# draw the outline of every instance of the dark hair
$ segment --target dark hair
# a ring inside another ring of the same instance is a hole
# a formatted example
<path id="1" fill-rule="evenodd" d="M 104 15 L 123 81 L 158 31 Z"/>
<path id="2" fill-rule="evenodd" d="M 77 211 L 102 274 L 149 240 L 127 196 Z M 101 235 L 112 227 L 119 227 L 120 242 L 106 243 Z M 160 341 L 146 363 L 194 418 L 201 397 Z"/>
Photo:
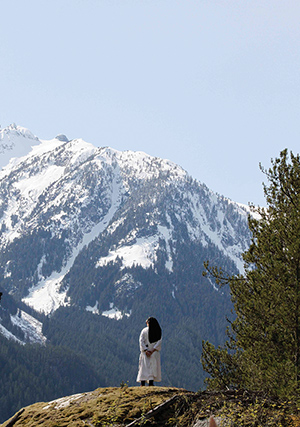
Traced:
<path id="1" fill-rule="evenodd" d="M 160 340 L 162 335 L 162 331 L 160 326 L 156 318 L 152 317 L 149 317 L 146 321 L 149 327 L 148 337 L 150 343 L 156 342 Z"/>

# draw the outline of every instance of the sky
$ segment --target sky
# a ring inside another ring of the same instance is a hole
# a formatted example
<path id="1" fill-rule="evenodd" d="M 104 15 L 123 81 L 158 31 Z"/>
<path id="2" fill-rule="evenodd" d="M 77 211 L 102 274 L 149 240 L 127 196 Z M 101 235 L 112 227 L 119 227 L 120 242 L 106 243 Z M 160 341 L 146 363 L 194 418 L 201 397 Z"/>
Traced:
<path id="1" fill-rule="evenodd" d="M 62 133 L 70 139 L 81 138 L 97 146 L 109 146 L 118 150 L 142 151 L 154 156 L 168 159 L 180 165 L 191 175 L 214 191 L 239 203 L 265 205 L 262 183 L 267 181 L 259 166 L 270 167 L 272 158 L 279 157 L 280 151 L 286 148 L 295 154 L 299 152 L 300 120 L 300 0 L 54 0 L 0 0 L 0 124 L 2 128 L 14 123 L 27 128 L 41 139 L 51 139 Z"/>

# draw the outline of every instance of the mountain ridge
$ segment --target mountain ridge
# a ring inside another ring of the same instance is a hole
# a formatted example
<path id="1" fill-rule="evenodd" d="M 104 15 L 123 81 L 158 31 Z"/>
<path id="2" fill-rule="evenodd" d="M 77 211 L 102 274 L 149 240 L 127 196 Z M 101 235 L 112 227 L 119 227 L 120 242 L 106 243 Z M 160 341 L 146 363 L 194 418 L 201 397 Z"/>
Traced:
<path id="1" fill-rule="evenodd" d="M 40 276 L 40 281 L 29 291 L 29 295 L 24 296 L 24 302 L 48 314 L 64 303 L 68 304 L 66 295 L 57 291 L 63 279 L 71 267 L 72 263 L 80 251 L 102 232 L 132 191 L 136 191 L 140 182 L 157 181 L 154 185 L 162 186 L 161 181 L 164 180 L 163 192 L 172 183 L 172 187 L 184 187 L 188 181 L 196 183 L 182 168 L 167 160 L 158 159 L 141 152 L 119 152 L 108 147 L 98 148 L 80 139 L 69 141 L 65 138 L 44 141 L 33 147 L 31 152 L 19 160 L 18 166 L 12 165 L 10 174 L 6 167 L 5 176 L 6 183 L 13 176 L 10 194 L 6 200 L 7 208 L 1 222 L 2 231 L 1 240 L 6 244 L 18 238 L 25 230 L 36 230 L 41 223 L 44 230 L 60 236 L 64 232 L 69 234 L 67 241 L 73 241 L 65 248 L 68 252 L 58 268 L 52 270 L 52 275 L 42 276 L 43 258 L 39 260 L 35 274 Z M 195 239 L 201 237 L 203 246 L 208 240 L 212 241 L 241 268 L 240 255 L 247 245 L 240 247 L 232 245 L 225 248 L 223 232 L 220 226 L 216 234 L 213 227 L 208 226 L 200 201 L 188 190 L 183 201 L 190 204 L 186 209 L 193 210 L 191 220 L 194 224 L 187 222 L 189 235 Z M 198 192 L 201 185 L 202 194 L 220 217 L 219 225 L 226 220 L 224 210 L 217 210 L 216 206 L 222 203 L 243 214 L 245 219 L 248 214 L 247 210 L 234 203 L 215 194 L 199 183 Z M 156 240 L 152 237 L 152 243 L 148 240 L 149 257 L 144 260 L 149 268 L 151 258 L 155 257 L 155 247 L 159 238 L 165 239 L 169 259 L 166 261 L 170 267 L 173 263 L 168 245 L 173 224 L 167 212 L 166 224 L 160 227 Z M 41 299 L 41 289 L 45 290 L 47 295 L 56 295 L 52 301 L 43 308 L 34 302 L 34 297 Z M 102 186 L 95 191 L 80 181 L 90 179 L 96 188 L 99 177 L 103 182 Z M 106 202 L 101 209 L 90 203 L 91 198 L 103 197 Z M 106 259 L 99 260 L 98 266 L 102 263 L 112 261 L 118 257 L 118 250 L 110 253 Z M 33 139 L 31 132 L 14 127 L 11 131 Z M 93 207 L 95 213 L 94 217 L 86 215 L 85 205 Z M 76 235 L 68 226 L 67 221 L 76 223 Z M 137 243 L 135 247 L 142 257 L 146 250 Z M 226 226 L 234 233 L 232 225 L 228 220 Z M 65 204 L 62 199 L 69 196 L 70 190 L 73 192 Z M 81 209 L 81 219 L 76 214 L 75 209 Z M 179 212 L 175 221 L 183 221 L 178 216 L 183 212 Z M 152 203 L 159 194 L 152 189 L 155 194 Z M 116 221 L 109 228 L 119 226 Z M 37 163 L 41 165 L 37 172 Z M 124 254 L 120 246 L 119 253 Z M 20 176 L 15 180 L 16 175 Z"/>
<path id="2" fill-rule="evenodd" d="M 80 139 L 70 140 L 62 134 L 51 140 L 40 140 L 24 128 L 14 126 L 0 130 L 14 145 L 16 154 L 20 145 L 30 147 L 28 152 L 7 162 L 0 172 L 0 270 L 3 301 L 0 305 L 0 335 L 3 359 L 10 370 L 3 380 L 2 387 L 13 391 L 0 397 L 0 420 L 24 405 L 35 401 L 83 391 L 96 386 L 118 386 L 122 381 L 134 386 L 139 353 L 138 338 L 148 316 L 158 318 L 163 330 L 163 385 L 196 390 L 203 386 L 205 376 L 200 363 L 202 340 L 208 340 L 218 346 L 225 341 L 226 318 L 232 319 L 234 315 L 228 287 L 219 289 L 214 282 L 202 275 L 203 263 L 207 260 L 233 275 L 243 270 L 242 252 L 248 248 L 251 238 L 247 222 L 249 209 L 213 192 L 174 163 L 139 152 L 121 152 L 108 147 L 97 147 Z M 36 381 L 36 359 L 41 360 L 38 373 L 45 383 L 45 389 Z M 25 360 L 28 368 L 26 379 L 21 371 Z M 54 383 L 53 369 L 58 378 L 63 377 L 66 381 Z M 32 316 L 35 329 L 28 327 Z M 16 354 L 13 360 L 6 359 L 8 354 Z"/>

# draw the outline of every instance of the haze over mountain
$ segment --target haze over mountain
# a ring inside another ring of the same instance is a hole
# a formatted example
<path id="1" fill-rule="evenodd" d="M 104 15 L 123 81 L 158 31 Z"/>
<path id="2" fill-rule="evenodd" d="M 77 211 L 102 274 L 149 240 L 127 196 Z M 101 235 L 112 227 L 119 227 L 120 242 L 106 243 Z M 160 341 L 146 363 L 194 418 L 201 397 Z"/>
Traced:
<path id="1" fill-rule="evenodd" d="M 15 125 L 0 130 L 0 254 L 1 288 L 4 294 L 0 310 L 1 322 L 0 332 L 7 338 L 18 340 L 18 343 L 35 342 L 47 349 L 49 345 L 65 348 L 89 362 L 102 386 L 118 385 L 123 379 L 134 385 L 138 352 L 138 335 L 148 315 L 156 316 L 162 324 L 164 335 L 163 363 L 164 369 L 163 384 L 196 389 L 203 384 L 203 375 L 200 362 L 202 338 L 219 344 L 223 341 L 226 324 L 225 317 L 230 315 L 229 289 L 219 290 L 209 279 L 202 276 L 203 264 L 206 259 L 232 273 L 243 270 L 241 255 L 248 247 L 251 238 L 247 223 L 248 208 L 215 193 L 193 178 L 179 166 L 167 160 L 150 156 L 143 152 L 117 151 L 108 147 L 97 147 L 80 139 L 69 140 L 64 134 L 48 141 L 38 139 L 29 130 Z"/>

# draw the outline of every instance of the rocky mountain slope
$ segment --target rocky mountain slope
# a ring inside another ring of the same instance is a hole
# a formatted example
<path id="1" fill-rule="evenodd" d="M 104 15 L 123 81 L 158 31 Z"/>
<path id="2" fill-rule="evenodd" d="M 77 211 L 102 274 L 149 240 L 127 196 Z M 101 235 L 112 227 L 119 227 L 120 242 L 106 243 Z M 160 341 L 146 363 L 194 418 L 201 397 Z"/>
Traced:
<path id="1" fill-rule="evenodd" d="M 226 316 L 232 316 L 228 289 L 218 290 L 214 283 L 202 276 L 203 262 L 209 260 L 232 274 L 243 270 L 241 254 L 248 246 L 251 238 L 247 224 L 248 209 L 210 190 L 174 163 L 139 152 L 120 152 L 108 147 L 97 147 L 80 139 L 70 140 L 62 134 L 49 141 L 40 140 L 27 129 L 12 125 L 0 131 L 0 154 L 2 168 L 0 172 L 0 264 L 2 300 L 0 307 L 0 332 L 7 340 L 7 349 L 15 339 L 19 344 L 32 343 L 47 350 L 50 345 L 79 356 L 104 386 L 118 385 L 122 381 L 135 382 L 138 353 L 138 337 L 146 318 L 151 315 L 158 318 L 163 328 L 163 385 L 182 387 L 195 390 L 202 386 L 204 377 L 200 361 L 202 340 L 207 339 L 216 344 L 223 343 L 226 325 Z M 54 397 L 60 397 L 56 389 Z"/>
<path id="2" fill-rule="evenodd" d="M 16 151 L 28 151 L 28 144 L 34 143 L 31 151 L 22 157 L 12 159 L 0 173 L 0 227 L 1 259 L 1 271 L 3 278 L 3 288 L 37 310 L 49 314 L 62 305 L 84 305 L 92 311 L 102 313 L 113 309 L 130 312 L 131 306 L 128 301 L 131 294 L 143 284 L 128 271 L 134 267 L 170 276 L 182 270 L 181 253 L 186 247 L 195 246 L 200 253 L 215 251 L 217 257 L 226 259 L 233 268 L 242 269 L 241 254 L 248 246 L 250 237 L 247 226 L 247 209 L 213 193 L 204 185 L 194 180 L 180 167 L 166 160 L 151 157 L 143 153 L 121 152 L 108 148 L 98 148 L 81 140 L 68 141 L 66 137 L 61 135 L 50 141 L 40 141 L 28 131 L 18 127 L 11 127 L 0 132 L 3 151 L 12 145 Z M 93 280 L 103 271 L 112 266 L 118 266 L 118 279 L 111 283 L 110 301 L 100 302 L 102 282 Z M 81 293 L 73 279 L 73 273 L 84 256 L 84 268 L 89 268 L 89 275 L 80 286 L 84 291 L 80 301 L 76 294 Z M 174 283 L 170 292 L 174 297 L 179 284 Z"/>

